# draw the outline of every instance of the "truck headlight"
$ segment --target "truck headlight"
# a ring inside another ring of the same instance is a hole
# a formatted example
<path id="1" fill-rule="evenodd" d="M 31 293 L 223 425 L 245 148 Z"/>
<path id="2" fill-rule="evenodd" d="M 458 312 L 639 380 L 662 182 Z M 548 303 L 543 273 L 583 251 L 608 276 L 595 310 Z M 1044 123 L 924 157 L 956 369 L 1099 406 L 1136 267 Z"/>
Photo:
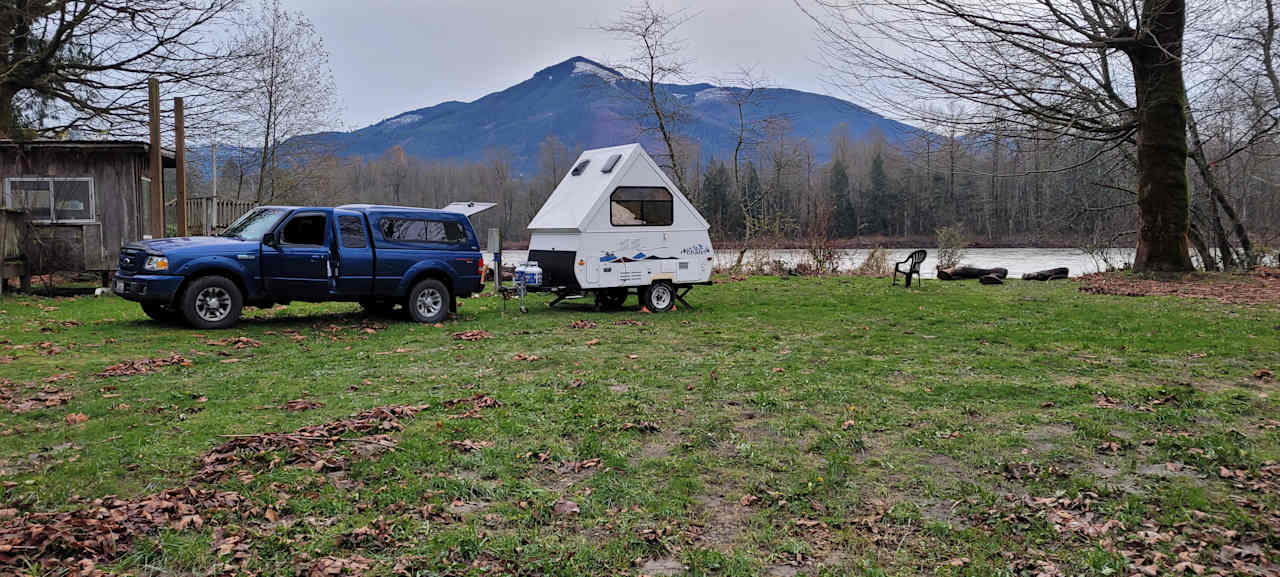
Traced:
<path id="1" fill-rule="evenodd" d="M 148 271 L 168 271 L 169 265 L 167 258 L 163 256 L 148 256 L 144 264 L 144 269 Z"/>

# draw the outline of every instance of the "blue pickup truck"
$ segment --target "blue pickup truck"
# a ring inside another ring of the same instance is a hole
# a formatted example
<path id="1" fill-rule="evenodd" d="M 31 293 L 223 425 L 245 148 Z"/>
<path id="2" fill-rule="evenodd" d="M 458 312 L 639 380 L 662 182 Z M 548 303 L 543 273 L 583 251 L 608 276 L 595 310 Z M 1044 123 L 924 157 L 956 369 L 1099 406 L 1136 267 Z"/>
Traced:
<path id="1" fill-rule="evenodd" d="M 122 248 L 112 290 L 122 297 L 140 303 L 148 316 L 161 321 L 182 321 L 201 330 L 232 327 L 238 321 L 243 306 L 265 307 L 297 301 L 354 301 L 375 313 L 388 313 L 400 304 L 414 321 L 438 323 L 456 308 L 456 298 L 482 291 L 483 259 L 475 233 L 465 213 L 444 210 L 372 205 L 347 205 L 334 208 L 263 206 L 246 213 L 217 236 L 169 238 L 131 242 Z"/>

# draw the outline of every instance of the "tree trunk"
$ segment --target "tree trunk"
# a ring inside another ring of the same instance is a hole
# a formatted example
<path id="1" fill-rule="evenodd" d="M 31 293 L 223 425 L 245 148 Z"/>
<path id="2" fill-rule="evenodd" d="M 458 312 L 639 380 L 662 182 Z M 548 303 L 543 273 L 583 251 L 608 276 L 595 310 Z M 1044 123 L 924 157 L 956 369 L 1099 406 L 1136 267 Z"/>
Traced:
<path id="1" fill-rule="evenodd" d="M 1186 174 L 1187 145 L 1186 141 L 1185 92 L 1181 65 L 1182 41 L 1185 24 L 1185 0 L 1144 0 L 1140 29 L 1135 44 L 1125 49 L 1133 67 L 1139 128 L 1137 137 L 1139 230 L 1134 269 L 1140 272 L 1181 272 L 1193 270 L 1189 249 L 1189 195 Z"/>
<path id="2" fill-rule="evenodd" d="M 14 91 L 4 86 L 0 85 L 0 133 L 6 138 L 14 140 L 18 140 L 18 129 L 13 111 L 13 105 Z"/>

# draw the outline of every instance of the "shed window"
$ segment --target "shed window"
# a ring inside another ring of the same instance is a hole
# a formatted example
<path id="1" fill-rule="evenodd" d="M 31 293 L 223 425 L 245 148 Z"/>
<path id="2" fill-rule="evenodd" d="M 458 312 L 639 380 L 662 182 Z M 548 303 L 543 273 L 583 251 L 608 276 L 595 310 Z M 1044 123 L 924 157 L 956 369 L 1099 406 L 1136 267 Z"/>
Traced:
<path id="1" fill-rule="evenodd" d="M 673 196 L 665 187 L 617 187 L 611 195 L 611 225 L 616 226 L 669 226 L 673 224 Z"/>
<path id="2" fill-rule="evenodd" d="M 451 221 L 402 218 L 381 218 L 379 224 L 383 237 L 390 241 L 423 242 L 458 244 L 466 242 L 467 238 L 466 234 L 459 222 Z"/>
<path id="3" fill-rule="evenodd" d="M 33 220 L 40 222 L 91 222 L 96 220 L 94 209 L 94 186 L 93 179 L 89 177 L 69 178 L 36 178 L 22 177 L 5 179 L 4 202 L 6 208 L 28 210 Z"/>

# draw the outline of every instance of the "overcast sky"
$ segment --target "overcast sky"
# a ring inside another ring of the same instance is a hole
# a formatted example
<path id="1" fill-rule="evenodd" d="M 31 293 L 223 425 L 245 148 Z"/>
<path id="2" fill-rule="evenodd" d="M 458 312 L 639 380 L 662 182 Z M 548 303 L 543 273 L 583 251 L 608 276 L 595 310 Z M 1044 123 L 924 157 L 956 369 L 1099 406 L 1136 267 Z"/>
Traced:
<path id="1" fill-rule="evenodd" d="M 631 2 L 606 0 L 285 0 L 289 6 L 306 14 L 325 38 L 337 86 L 344 130 L 359 128 L 405 111 L 451 100 L 470 101 L 530 78 L 538 70 L 577 55 L 605 62 L 625 55 L 626 46 L 592 27 L 610 22 Z M 687 42 L 687 55 L 693 60 L 691 81 L 711 81 L 728 76 L 743 66 L 753 67 L 777 86 L 843 96 L 824 83 L 812 22 L 789 0 L 668 0 L 656 3 L 669 8 L 688 7 L 694 17 L 679 30 Z"/>

